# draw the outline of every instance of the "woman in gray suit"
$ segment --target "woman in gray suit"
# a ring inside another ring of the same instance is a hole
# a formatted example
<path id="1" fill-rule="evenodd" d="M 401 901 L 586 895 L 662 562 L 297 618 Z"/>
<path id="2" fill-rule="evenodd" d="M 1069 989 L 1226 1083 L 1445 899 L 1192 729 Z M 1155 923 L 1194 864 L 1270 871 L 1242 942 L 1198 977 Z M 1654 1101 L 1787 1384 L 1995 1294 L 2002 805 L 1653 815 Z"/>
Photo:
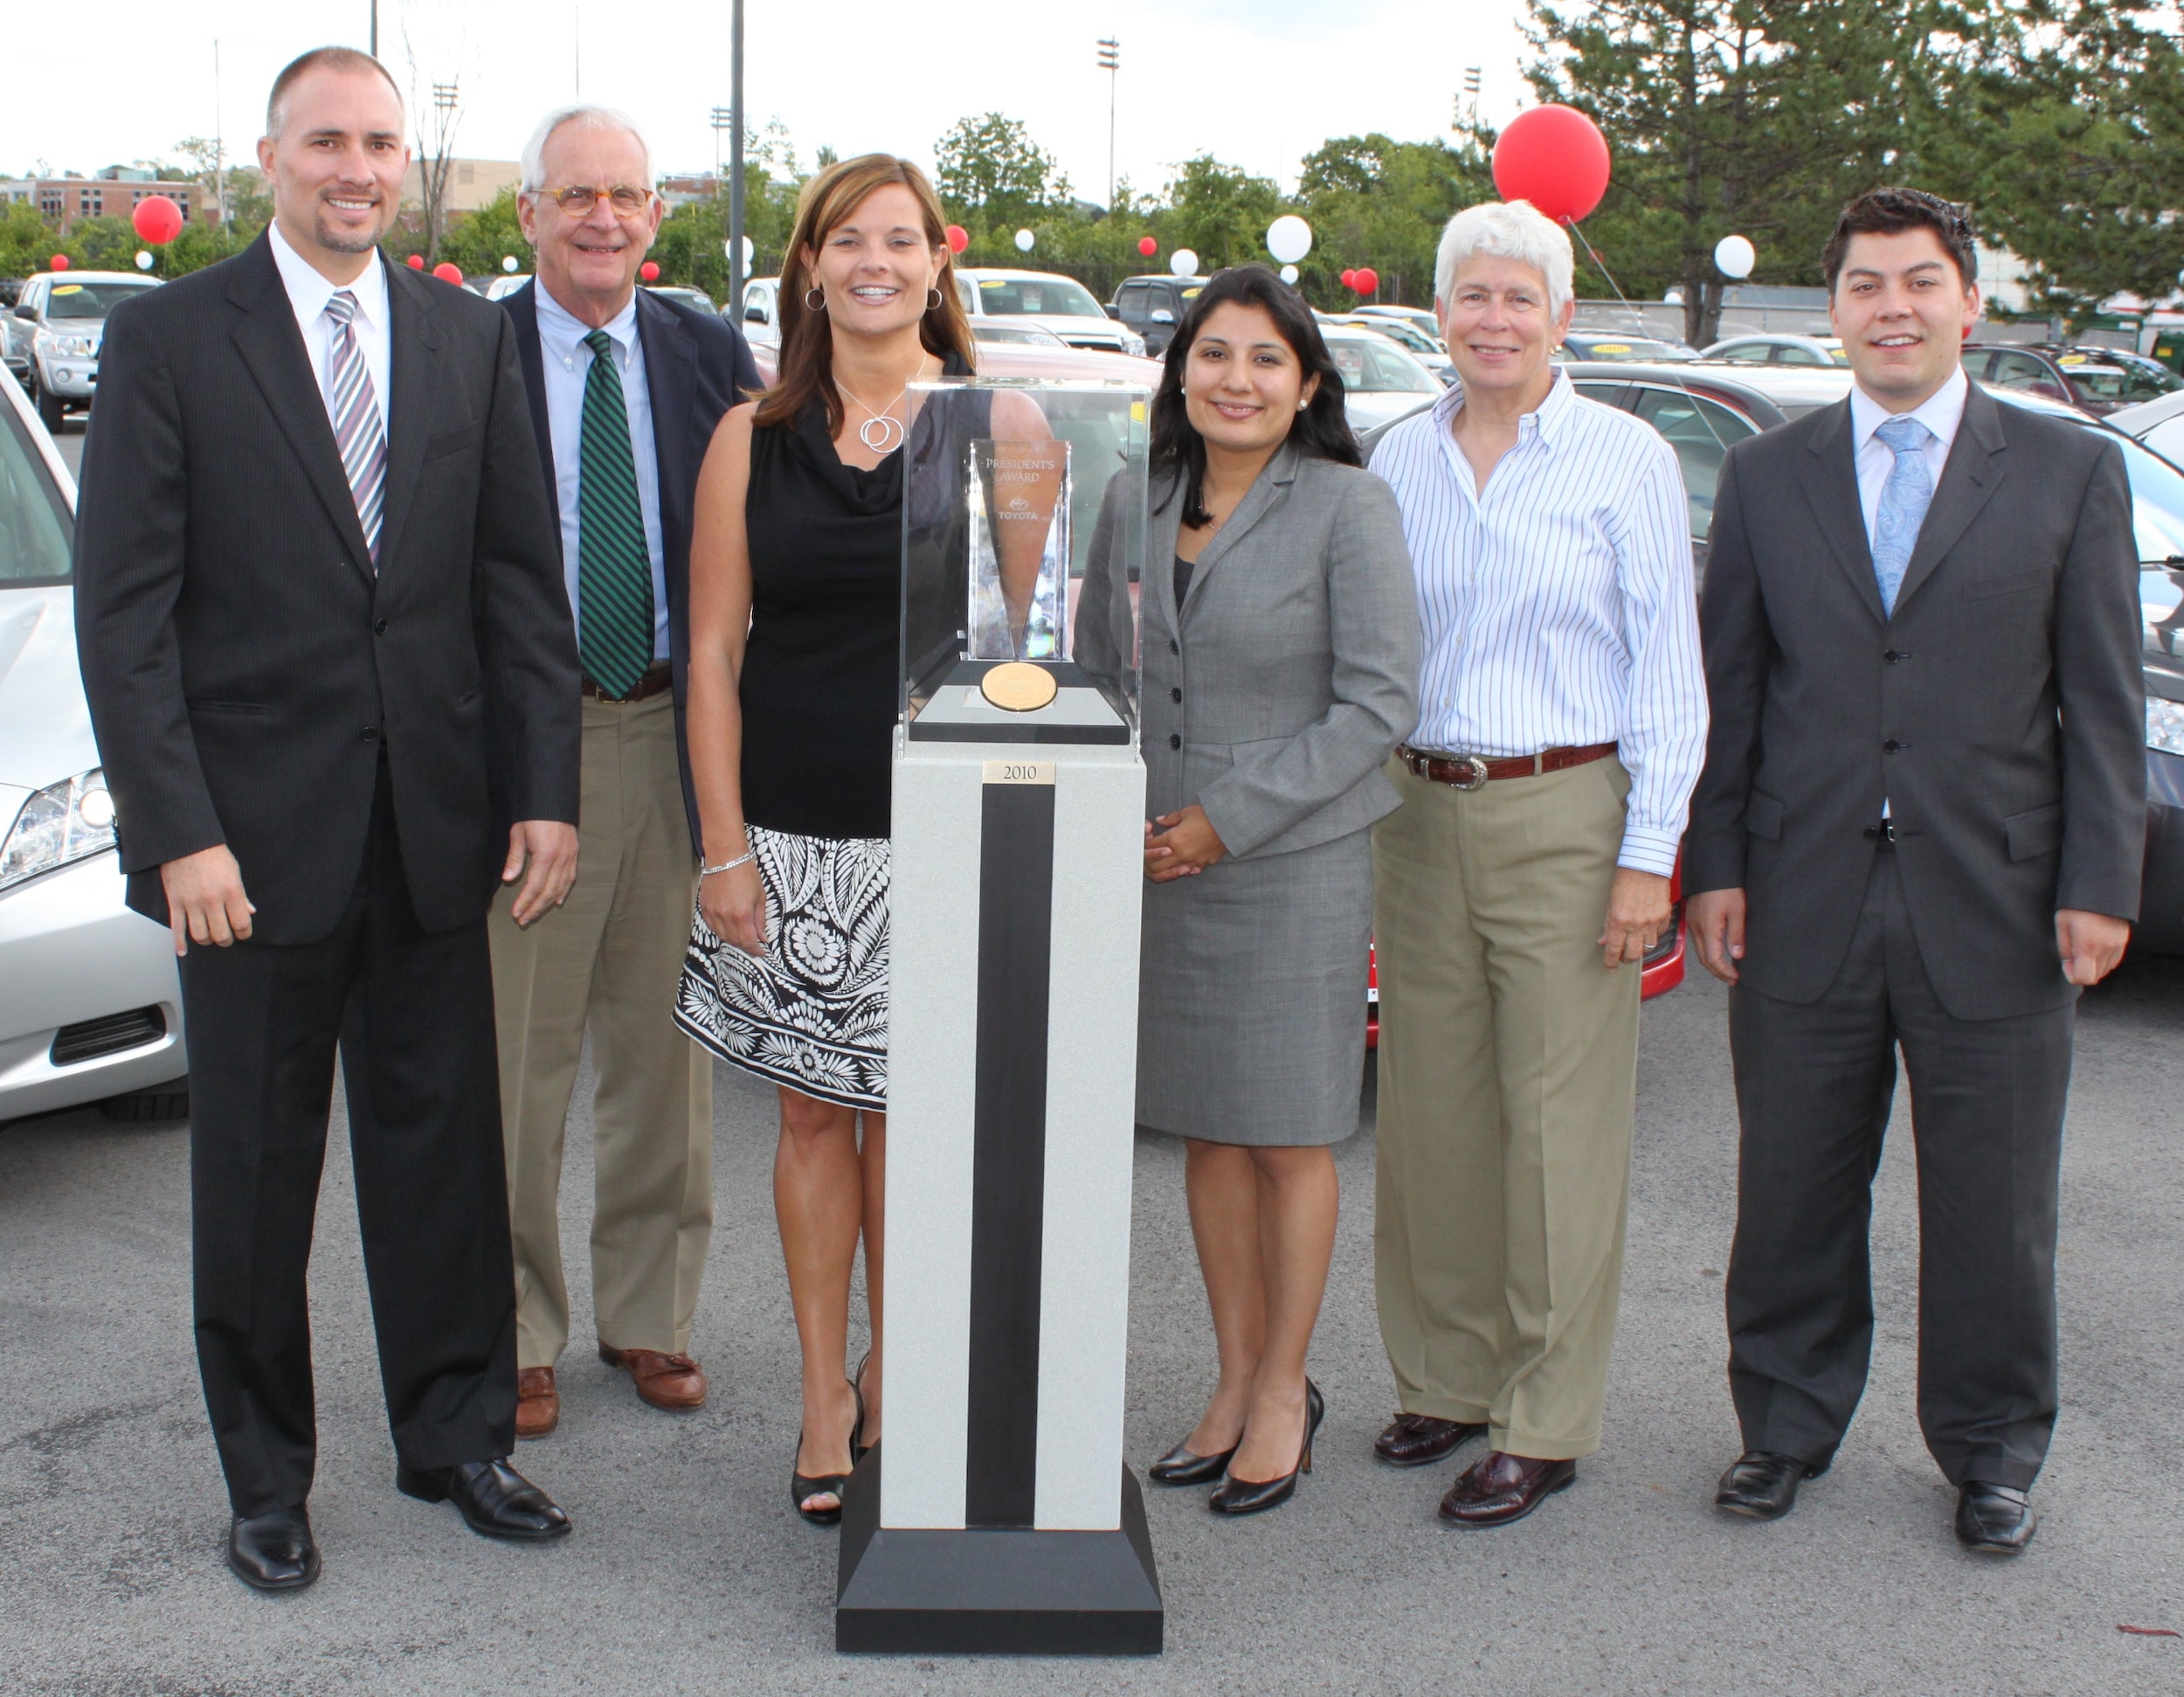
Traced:
<path id="1" fill-rule="evenodd" d="M 1142 730 L 1149 785 L 1137 1117 L 1185 1139 L 1190 1214 L 1215 1327 L 1220 1380 L 1195 1430 L 1149 1471 L 1166 1485 L 1222 1481 L 1209 1506 L 1220 1513 L 1251 1513 L 1286 1500 L 1310 1460 L 1324 1403 L 1304 1371 L 1337 1228 L 1337 1182 L 1330 1146 L 1357 1127 L 1372 900 L 1369 828 L 1399 804 L 1381 765 L 1413 724 L 1420 636 L 1413 578 L 1394 497 L 1361 463 L 1344 412 L 1342 384 L 1307 306 L 1268 271 L 1255 265 L 1220 272 L 1199 294 L 1171 341 L 1151 419 L 1151 516 L 1142 598 Z M 1095 673 L 1121 664 L 1113 599 L 1095 542 L 1078 655 Z"/>

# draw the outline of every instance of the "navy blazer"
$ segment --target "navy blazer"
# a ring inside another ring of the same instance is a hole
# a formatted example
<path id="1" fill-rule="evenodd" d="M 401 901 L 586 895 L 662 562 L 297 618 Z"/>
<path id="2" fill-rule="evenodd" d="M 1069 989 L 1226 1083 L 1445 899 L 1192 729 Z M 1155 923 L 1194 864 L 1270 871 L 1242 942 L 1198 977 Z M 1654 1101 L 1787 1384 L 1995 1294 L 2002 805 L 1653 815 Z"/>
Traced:
<path id="1" fill-rule="evenodd" d="M 688 761 L 686 710 L 689 629 L 688 574 L 696 480 L 715 428 L 726 412 L 762 388 L 760 375 L 743 335 L 729 320 L 703 313 L 640 287 L 636 293 L 637 318 L 654 426 L 678 752 L 686 811 L 694 851 L 702 853 L 698 812 Z M 544 384 L 534 281 L 501 301 L 514 323 L 547 491 L 558 514 L 556 475 Z M 558 553 L 560 530 L 556 516 L 554 532 Z"/>

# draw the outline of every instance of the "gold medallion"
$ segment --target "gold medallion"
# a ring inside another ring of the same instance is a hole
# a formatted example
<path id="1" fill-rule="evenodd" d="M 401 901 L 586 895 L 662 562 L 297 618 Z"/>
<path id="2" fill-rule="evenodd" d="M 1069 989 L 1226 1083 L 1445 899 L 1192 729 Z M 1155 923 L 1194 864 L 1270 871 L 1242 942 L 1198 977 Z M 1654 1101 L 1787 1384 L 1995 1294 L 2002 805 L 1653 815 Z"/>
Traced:
<path id="1" fill-rule="evenodd" d="M 1053 675 L 1042 667 L 1025 661 L 1012 661 L 995 666 L 985 674 L 980 683 L 980 691 L 990 704 L 1007 711 L 1027 712 L 1046 707 L 1056 697 L 1057 685 Z"/>

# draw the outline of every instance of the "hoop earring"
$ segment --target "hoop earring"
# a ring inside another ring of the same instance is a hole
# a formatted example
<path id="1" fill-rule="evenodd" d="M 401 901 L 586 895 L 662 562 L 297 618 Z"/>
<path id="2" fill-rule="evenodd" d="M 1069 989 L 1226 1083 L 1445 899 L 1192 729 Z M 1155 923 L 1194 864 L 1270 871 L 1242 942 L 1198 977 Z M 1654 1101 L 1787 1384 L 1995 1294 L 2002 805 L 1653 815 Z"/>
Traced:
<path id="1" fill-rule="evenodd" d="M 930 313 L 940 310 L 943 305 L 943 298 L 940 290 L 936 287 L 930 287 L 928 291 L 929 298 L 926 311 Z"/>
<path id="2" fill-rule="evenodd" d="M 823 290 L 816 285 L 806 290 L 804 299 L 804 303 L 807 311 L 817 313 L 826 310 L 826 303 Z M 813 296 L 819 297 L 814 301 Z"/>

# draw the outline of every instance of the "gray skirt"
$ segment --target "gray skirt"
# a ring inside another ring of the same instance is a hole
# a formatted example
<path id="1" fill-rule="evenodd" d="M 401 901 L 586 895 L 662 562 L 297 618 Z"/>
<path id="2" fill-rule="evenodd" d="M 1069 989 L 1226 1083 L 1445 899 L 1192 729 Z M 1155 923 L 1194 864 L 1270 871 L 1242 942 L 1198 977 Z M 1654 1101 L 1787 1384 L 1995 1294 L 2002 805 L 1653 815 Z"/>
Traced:
<path id="1" fill-rule="evenodd" d="M 1143 909 L 1137 1118 L 1148 1127 L 1213 1142 L 1266 1146 L 1324 1145 L 1344 1139 L 1358 1127 L 1365 1037 L 1368 958 L 1372 918 L 1371 831 L 1362 830 L 1316 847 L 1262 858 L 1221 861 L 1197 876 L 1147 886 Z"/>

